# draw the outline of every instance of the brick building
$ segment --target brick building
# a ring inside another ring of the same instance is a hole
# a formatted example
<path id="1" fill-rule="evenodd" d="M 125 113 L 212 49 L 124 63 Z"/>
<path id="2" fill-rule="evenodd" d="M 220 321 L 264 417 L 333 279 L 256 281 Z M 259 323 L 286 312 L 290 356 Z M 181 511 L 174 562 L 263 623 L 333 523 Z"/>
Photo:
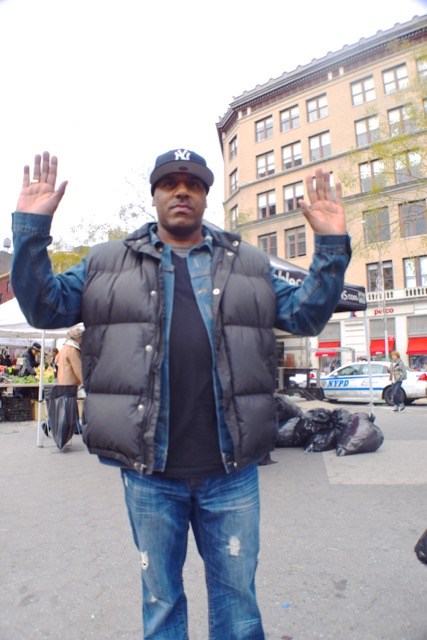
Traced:
<path id="1" fill-rule="evenodd" d="M 383 358 L 391 348 L 397 348 L 408 363 L 427 368 L 427 217 L 426 209 L 427 159 L 425 148 L 427 125 L 427 16 L 423 16 L 361 40 L 245 92 L 233 101 L 217 126 L 225 167 L 225 198 L 226 226 L 241 233 L 244 239 L 270 253 L 307 268 L 313 251 L 313 235 L 298 206 L 298 199 L 305 196 L 304 178 L 319 166 L 330 171 L 332 184 L 338 180 L 343 183 L 346 208 L 354 255 L 347 273 L 347 281 L 365 286 L 367 290 L 370 344 L 368 346 L 362 314 L 335 314 L 317 340 L 312 341 L 313 364 L 325 369 L 336 355 L 333 348 L 347 347 L 350 351 L 337 354 L 344 361 L 371 352 L 372 357 Z"/>
<path id="2" fill-rule="evenodd" d="M 14 296 L 10 278 L 10 272 L 12 256 L 6 251 L 0 251 L 0 304 L 1 304 L 13 298 Z"/>

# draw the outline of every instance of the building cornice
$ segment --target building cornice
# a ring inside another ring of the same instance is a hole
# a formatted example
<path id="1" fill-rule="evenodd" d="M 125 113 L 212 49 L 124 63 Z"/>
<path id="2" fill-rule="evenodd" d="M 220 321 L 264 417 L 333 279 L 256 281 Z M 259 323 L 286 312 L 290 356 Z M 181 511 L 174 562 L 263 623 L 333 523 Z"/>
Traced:
<path id="1" fill-rule="evenodd" d="M 389 30 L 384 31 L 380 30 L 375 35 L 368 38 L 363 38 L 353 45 L 346 45 L 336 52 L 330 52 L 320 59 L 314 59 L 306 65 L 300 66 L 290 72 L 286 72 L 276 79 L 271 79 L 263 85 L 258 85 L 253 89 L 246 91 L 232 102 L 227 111 L 217 124 L 218 133 L 230 125 L 237 116 L 238 110 L 256 105 L 258 102 L 267 100 L 297 85 L 305 84 L 335 68 L 342 66 L 344 62 L 348 64 L 390 49 L 390 44 L 408 40 L 412 40 L 427 33 L 427 16 L 416 16 L 410 21 L 403 24 L 397 24 Z"/>

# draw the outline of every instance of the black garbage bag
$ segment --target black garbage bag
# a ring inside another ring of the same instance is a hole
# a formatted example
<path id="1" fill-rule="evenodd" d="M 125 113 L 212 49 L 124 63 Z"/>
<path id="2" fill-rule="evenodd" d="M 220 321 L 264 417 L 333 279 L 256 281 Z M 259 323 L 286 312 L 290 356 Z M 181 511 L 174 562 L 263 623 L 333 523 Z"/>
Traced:
<path id="1" fill-rule="evenodd" d="M 288 420 L 288 421 L 279 428 L 278 434 L 276 440 L 276 447 L 287 447 L 300 446 L 295 443 L 295 428 L 298 423 L 302 418 L 298 416 Z"/>
<path id="2" fill-rule="evenodd" d="M 303 411 L 294 403 L 287 399 L 284 395 L 280 394 L 274 394 L 274 398 L 276 410 L 276 419 L 278 425 L 283 425 L 290 419 L 299 416 L 303 415 Z"/>
<path id="3" fill-rule="evenodd" d="M 331 426 L 330 428 L 320 430 L 309 438 L 306 444 L 307 445 L 305 451 L 308 452 L 320 452 L 335 449 L 340 430 L 335 427 Z"/>
<path id="4" fill-rule="evenodd" d="M 341 430 L 348 425 L 350 421 L 354 418 L 352 413 L 345 409 L 341 408 L 342 409 L 337 409 L 332 411 L 331 420 L 333 424 L 337 429 Z"/>
<path id="5" fill-rule="evenodd" d="M 427 529 L 421 536 L 417 542 L 414 548 L 415 554 L 416 552 L 417 557 L 422 563 L 427 564 Z"/>
<path id="6" fill-rule="evenodd" d="M 341 456 L 367 452 L 373 452 L 380 448 L 384 440 L 383 434 L 380 428 L 374 424 L 375 417 L 371 414 L 365 413 L 356 413 L 352 415 L 352 419 L 347 425 L 343 427 L 338 437 L 336 448 L 337 455 Z"/>
<path id="7" fill-rule="evenodd" d="M 304 413 L 301 420 L 298 423 L 295 428 L 295 444 L 301 446 L 307 446 L 311 438 L 320 431 L 330 428 L 332 426 L 331 417 L 332 412 L 330 410 L 321 408 L 312 409 Z"/>
<path id="8" fill-rule="evenodd" d="M 54 385 L 56 386 L 44 388 L 44 396 L 47 406 L 47 426 L 57 446 L 61 450 L 69 442 L 76 430 L 81 431 L 78 411 L 77 394 L 78 387 L 75 385 Z"/>
<path id="9" fill-rule="evenodd" d="M 345 409 L 338 409 L 328 413 L 323 413 L 315 417 L 323 423 L 323 427 L 308 438 L 306 452 L 318 452 L 331 450 L 336 448 L 338 438 L 343 428 L 353 422 L 353 415 Z"/>

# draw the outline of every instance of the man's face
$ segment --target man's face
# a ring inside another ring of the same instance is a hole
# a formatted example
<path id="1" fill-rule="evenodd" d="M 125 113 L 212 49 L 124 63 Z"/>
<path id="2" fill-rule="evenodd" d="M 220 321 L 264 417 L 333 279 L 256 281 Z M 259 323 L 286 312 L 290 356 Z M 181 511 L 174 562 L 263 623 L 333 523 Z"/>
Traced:
<path id="1" fill-rule="evenodd" d="M 171 173 L 160 179 L 155 188 L 152 202 L 157 211 L 159 231 L 172 241 L 174 237 L 181 240 L 194 237 L 200 233 L 204 211 L 206 207 L 206 188 L 202 180 L 186 173 Z"/>

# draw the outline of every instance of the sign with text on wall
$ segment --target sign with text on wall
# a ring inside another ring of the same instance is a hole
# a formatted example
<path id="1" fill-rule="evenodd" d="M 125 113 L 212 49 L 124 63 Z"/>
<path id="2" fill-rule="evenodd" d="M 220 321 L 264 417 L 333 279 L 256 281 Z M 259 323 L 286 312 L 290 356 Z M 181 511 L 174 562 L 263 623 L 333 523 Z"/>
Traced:
<path id="1" fill-rule="evenodd" d="M 405 315 L 405 316 L 414 314 L 414 304 L 406 304 L 398 305 L 386 304 L 383 313 L 383 308 L 368 308 L 367 313 L 369 317 L 381 318 L 385 314 L 387 317 L 399 315 Z"/>

